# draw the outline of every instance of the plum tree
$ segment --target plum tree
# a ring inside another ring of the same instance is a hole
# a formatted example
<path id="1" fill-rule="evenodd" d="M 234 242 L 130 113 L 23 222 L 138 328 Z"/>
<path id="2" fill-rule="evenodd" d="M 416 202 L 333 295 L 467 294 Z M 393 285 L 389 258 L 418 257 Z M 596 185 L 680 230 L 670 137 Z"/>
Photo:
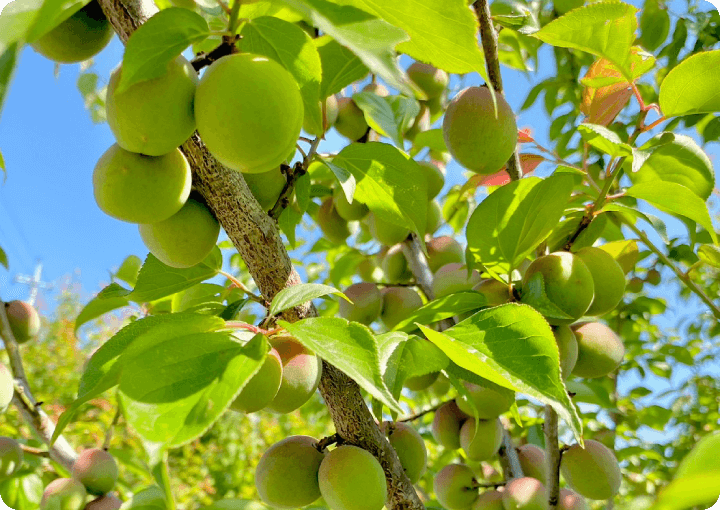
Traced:
<path id="1" fill-rule="evenodd" d="M 326 238 L 335 243 L 344 243 L 345 239 L 351 235 L 351 232 L 347 221 L 342 218 L 338 213 L 332 197 L 326 197 L 322 203 L 317 214 L 317 223 Z"/>
<path id="2" fill-rule="evenodd" d="M 507 162 L 515 150 L 518 134 L 515 117 L 510 106 L 500 94 L 495 94 L 496 104 L 488 87 L 468 87 L 457 94 L 449 104 L 446 111 L 442 126 L 444 139 L 451 155 L 462 166 L 481 175 L 488 175 L 499 171 Z"/>
<path id="3" fill-rule="evenodd" d="M 190 62 L 181 55 L 167 65 L 167 73 L 162 76 L 136 83 L 118 94 L 118 88 L 122 74 L 122 65 L 111 74 L 107 90 L 106 107 L 108 124 L 112 131 L 118 144 L 125 150 L 151 156 L 159 156 L 172 152 L 189 138 L 195 130 L 194 101 L 198 80 L 197 74 Z"/>
<path id="4" fill-rule="evenodd" d="M 371 453 L 361 448 L 350 445 L 344 445 L 336 448 L 327 454 L 320 465 L 318 476 L 320 491 L 328 506 L 332 510 L 382 510 L 387 497 L 387 484 L 384 472 L 380 464 Z"/>
<path id="5" fill-rule="evenodd" d="M 367 206 L 355 199 L 350 204 L 341 187 L 337 187 L 334 191 L 333 197 L 336 210 L 343 219 L 347 221 L 354 221 L 361 220 L 369 214 L 369 210 Z"/>
<path id="6" fill-rule="evenodd" d="M 337 98 L 335 95 L 331 95 L 325 99 L 325 114 L 324 125 L 326 131 L 335 124 L 338 114 L 338 105 Z M 322 135 L 322 132 L 315 130 L 306 117 L 303 123 L 303 130 L 307 133 L 314 136 L 318 136 Z M 322 109 L 322 100 L 320 103 Z"/>
<path id="7" fill-rule="evenodd" d="M 12 373 L 5 364 L 0 363 L 0 413 L 4 412 L 10 404 L 14 395 L 14 377 Z"/>
<path id="8" fill-rule="evenodd" d="M 395 244 L 389 248 L 382 258 L 381 265 L 386 281 L 396 283 L 403 283 L 409 281 L 412 277 L 412 272 L 410 269 L 401 244 Z"/>
<path id="9" fill-rule="evenodd" d="M 544 450 L 533 444 L 525 444 L 518 447 L 517 450 L 518 458 L 524 474 L 528 477 L 534 478 L 542 482 L 547 481 L 547 473 L 546 458 Z"/>
<path id="10" fill-rule="evenodd" d="M 391 445 L 395 450 L 406 474 L 412 483 L 417 483 L 425 472 L 427 467 L 427 451 L 424 440 L 415 428 L 403 422 L 382 422 L 381 431 L 386 434 Z"/>
<path id="11" fill-rule="evenodd" d="M 0 436 L 0 480 L 8 478 L 20 469 L 22 464 L 24 455 L 20 445 L 16 440 L 9 437 Z"/>
<path id="12" fill-rule="evenodd" d="M 59 63 L 73 63 L 85 61 L 95 56 L 109 43 L 114 34 L 110 23 L 104 14 L 97 0 L 93 0 L 78 10 L 54 28 L 34 42 L 31 45 L 37 52 L 49 59 Z"/>
<path id="13" fill-rule="evenodd" d="M 319 384 L 322 371 L 322 363 L 320 358 L 300 344 L 294 337 L 285 336 L 271 338 L 271 343 L 278 353 L 282 361 L 282 381 L 275 397 L 266 409 L 275 413 L 285 414 L 299 408 L 311 398 Z"/>
<path id="14" fill-rule="evenodd" d="M 560 493 L 558 503 L 558 510 L 589 510 L 589 507 L 586 501 L 583 497 L 571 490 L 564 488 L 560 490 Z"/>
<path id="15" fill-rule="evenodd" d="M 365 220 L 367 223 L 371 235 L 380 243 L 387 246 L 391 246 L 400 243 L 406 239 L 410 233 L 409 229 L 389 222 L 379 217 L 375 213 L 370 213 Z"/>
<path id="16" fill-rule="evenodd" d="M 475 503 L 479 496 L 477 488 L 475 486 L 475 476 L 471 468 L 466 465 L 460 464 L 449 464 L 442 468 L 436 475 L 433 482 L 433 487 L 436 498 L 445 509 L 452 510 L 464 510 L 468 509 Z"/>
<path id="17" fill-rule="evenodd" d="M 317 449 L 317 439 L 307 436 L 292 436 L 284 439 L 270 447 L 262 456 L 256 467 L 255 476 L 255 483 L 258 494 L 261 500 L 272 507 L 285 508 L 296 508 L 306 506 L 318 499 L 321 495 L 318 480 L 318 473 L 325 455 Z"/>
<path id="18" fill-rule="evenodd" d="M 264 408 L 273 401 L 281 385 L 283 371 L 281 358 L 276 349 L 271 348 L 258 372 L 252 377 L 231 404 L 230 408 L 238 412 L 251 413 L 256 412 Z"/>
<path id="19" fill-rule="evenodd" d="M 567 325 L 559 325 L 552 328 L 559 352 L 560 366 L 563 379 L 567 379 L 572 372 L 576 364 L 578 357 L 578 341 L 572 329 Z"/>
<path id="20" fill-rule="evenodd" d="M 440 236 L 432 239 L 426 243 L 428 264 L 432 272 L 436 272 L 441 267 L 447 264 L 454 263 L 464 263 L 465 260 L 463 247 L 460 243 L 450 236 Z"/>
<path id="21" fill-rule="evenodd" d="M 104 450 L 95 448 L 85 450 L 79 454 L 72 467 L 72 477 L 84 485 L 88 493 L 96 495 L 102 495 L 111 491 L 115 485 L 118 477 L 118 466 L 113 456 Z"/>
<path id="22" fill-rule="evenodd" d="M 573 445 L 563 454 L 561 464 L 561 473 L 571 488 L 584 497 L 591 499 L 603 500 L 610 499 L 618 493 L 622 479 L 620 468 L 614 453 L 604 445 L 594 440 L 586 440 L 583 448 L 577 444 Z"/>
<path id="23" fill-rule="evenodd" d="M 495 490 L 490 490 L 482 493 L 475 502 L 472 507 L 472 510 L 504 510 L 502 499 L 502 492 Z"/>
<path id="24" fill-rule="evenodd" d="M 282 65 L 271 59 L 249 53 L 238 53 L 222 57 L 214 62 L 204 73 L 197 88 L 194 106 L 197 129 L 209 151 L 221 162 L 230 168 L 247 173 L 261 173 L 269 171 L 283 163 L 294 148 L 302 126 L 304 116 L 303 103 L 298 84 L 293 77 Z"/>
<path id="25" fill-rule="evenodd" d="M 545 486 L 538 479 L 527 477 L 512 479 L 505 487 L 503 494 L 503 504 L 505 510 L 547 510 L 548 504 Z"/>
<path id="26" fill-rule="evenodd" d="M 22 344 L 34 338 L 38 335 L 40 328 L 40 318 L 34 307 L 28 303 L 19 300 L 15 300 L 5 304 L 6 308 L 6 313 L 12 334 L 17 342 Z"/>
<path id="27" fill-rule="evenodd" d="M 478 283 L 471 289 L 484 295 L 487 301 L 487 307 L 494 307 L 509 302 L 510 296 L 508 285 L 492 278 L 485 278 Z"/>
<path id="28" fill-rule="evenodd" d="M 481 279 L 480 275 L 475 269 L 468 275 L 468 268 L 461 263 L 450 263 L 442 266 L 436 271 L 433 278 L 432 287 L 436 299 L 458 292 L 472 289 Z"/>
<path id="29" fill-rule="evenodd" d="M 418 376 L 407 378 L 404 383 L 404 387 L 410 390 L 415 392 L 422 391 L 430 387 L 438 378 L 440 374 L 439 372 L 430 372 L 430 373 Z"/>
<path id="30" fill-rule="evenodd" d="M 572 325 L 578 345 L 578 352 L 577 361 L 572 373 L 580 377 L 589 378 L 602 377 L 614 371 L 621 363 L 625 353 L 625 349 L 622 341 L 613 330 L 601 323 L 595 322 Z"/>
<path id="31" fill-rule="evenodd" d="M 244 174 L 244 178 L 250 190 L 264 211 L 270 211 L 277 201 L 287 183 L 286 177 L 279 166 L 267 172 L 261 173 L 248 173 Z"/>
<path id="32" fill-rule="evenodd" d="M 176 148 L 161 156 L 147 156 L 128 151 L 114 143 L 101 157 L 95 167 L 93 174 L 93 184 L 95 201 L 103 212 L 119 220 L 134 223 L 156 223 L 166 220 L 178 212 L 187 201 L 191 191 L 192 177 L 191 169 L 184 155 Z"/>
<path id="33" fill-rule="evenodd" d="M 514 393 L 500 388 L 496 390 L 491 387 L 492 383 L 487 383 L 488 387 L 481 386 L 466 382 L 464 385 L 468 392 L 470 398 L 476 407 L 479 419 L 486 420 L 493 419 L 508 411 L 514 402 Z M 465 396 L 459 396 L 456 400 L 457 405 L 460 410 L 469 416 L 473 416 L 473 410 L 471 405 Z"/>
<path id="34" fill-rule="evenodd" d="M 434 198 L 439 194 L 443 187 L 445 182 L 445 175 L 444 170 L 440 165 L 435 162 L 423 161 L 418 162 L 424 171 L 427 182 L 428 198 L 430 199 Z"/>
<path id="35" fill-rule="evenodd" d="M 444 71 L 436 68 L 432 65 L 417 61 L 408 67 L 407 72 L 408 77 L 425 93 L 428 99 L 436 98 L 442 95 L 449 83 L 449 75 Z"/>
<path id="36" fill-rule="evenodd" d="M 475 461 L 489 460 L 497 453 L 502 443 L 504 429 L 499 419 L 495 419 L 475 421 L 474 419 L 468 419 L 462 426 L 460 432 L 460 441 L 462 449 L 464 450 L 468 459 Z"/>
<path id="37" fill-rule="evenodd" d="M 72 478 L 58 478 L 49 483 L 44 490 L 40 504 L 40 510 L 83 510 L 87 496 L 86 490 L 82 483 Z"/>
<path id="38" fill-rule="evenodd" d="M 621 301 L 625 291 L 625 274 L 619 263 L 607 252 L 597 247 L 585 247 L 575 253 L 585 264 L 590 271 L 593 279 L 594 298 L 585 315 L 602 315 L 614 309 Z"/>
<path id="39" fill-rule="evenodd" d="M 376 284 L 372 283 L 362 282 L 351 285 L 343 293 L 353 302 L 352 304 L 341 298 L 339 304 L 339 315 L 348 320 L 362 323 L 368 325 L 378 318 L 382 309 L 383 299 L 382 295 Z"/>
<path id="40" fill-rule="evenodd" d="M 384 325 L 389 329 L 391 329 L 417 309 L 423 305 L 422 300 L 418 293 L 413 289 L 408 287 L 388 287 L 382 290 L 383 302 L 380 318 Z"/>
<path id="41" fill-rule="evenodd" d="M 106 494 L 108 495 L 101 496 L 93 500 L 85 505 L 84 510 L 119 510 L 122 505 L 122 501 L 116 496 L 112 494 Z"/>
<path id="42" fill-rule="evenodd" d="M 435 412 L 431 428 L 432 434 L 436 442 L 445 448 L 450 449 L 457 449 L 461 447 L 460 440 L 460 432 L 462 424 L 470 417 L 462 412 L 454 401 L 450 401 L 442 406 Z"/>
<path id="43" fill-rule="evenodd" d="M 337 100 L 337 118 L 334 127 L 341 135 L 353 142 L 358 140 L 364 136 L 369 131 L 369 126 L 364 116 L 363 112 L 351 98 L 347 97 L 342 97 Z"/>
<path id="44" fill-rule="evenodd" d="M 168 266 L 179 268 L 191 267 L 203 261 L 210 253 L 215 246 L 219 235 L 220 225 L 208 208 L 202 203 L 191 197 L 179 211 L 165 220 L 155 223 L 139 225 L 140 235 L 144 243 L 153 255 Z"/>
<path id="45" fill-rule="evenodd" d="M 557 252 L 539 257 L 528 266 L 523 278 L 523 286 L 527 287 L 533 275 L 537 273 L 541 274 L 544 282 L 544 290 L 549 300 L 560 310 L 572 318 L 564 319 L 548 317 L 548 322 L 554 325 L 570 323 L 579 318 L 587 311 L 591 304 L 594 294 L 594 289 L 592 275 L 587 267 L 581 259 L 569 252 Z"/>

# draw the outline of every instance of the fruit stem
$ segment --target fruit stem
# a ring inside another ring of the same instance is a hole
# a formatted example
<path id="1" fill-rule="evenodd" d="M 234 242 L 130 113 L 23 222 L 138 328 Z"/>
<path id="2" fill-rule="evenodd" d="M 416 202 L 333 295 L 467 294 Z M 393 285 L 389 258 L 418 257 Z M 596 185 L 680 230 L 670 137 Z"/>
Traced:
<path id="1" fill-rule="evenodd" d="M 220 270 L 219 273 L 227 278 L 233 285 L 246 294 L 248 298 L 266 307 L 267 307 L 267 303 L 262 297 L 255 294 L 248 289 L 242 282 L 232 275 L 224 271 Z"/>

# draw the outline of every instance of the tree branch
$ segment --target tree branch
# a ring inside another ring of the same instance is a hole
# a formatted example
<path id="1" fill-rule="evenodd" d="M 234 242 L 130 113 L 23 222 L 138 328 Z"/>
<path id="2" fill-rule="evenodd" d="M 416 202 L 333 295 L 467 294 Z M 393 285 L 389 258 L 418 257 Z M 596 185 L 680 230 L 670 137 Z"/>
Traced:
<path id="1" fill-rule="evenodd" d="M 406 422 L 413 421 L 422 417 L 428 414 L 437 411 L 441 407 L 453 400 L 447 400 L 449 401 L 444 401 L 437 404 L 429 408 L 412 415 L 396 420 L 399 422 Z"/>
<path id="2" fill-rule="evenodd" d="M 522 468 L 520 464 L 516 449 L 508 431 L 504 429 L 503 434 L 503 442 L 498 453 L 503 471 L 505 480 L 508 481 L 517 478 L 522 478 L 524 475 Z"/>
<path id="3" fill-rule="evenodd" d="M 560 469 L 561 453 L 558 443 L 558 418 L 557 414 L 551 406 L 545 405 L 545 412 L 544 430 L 547 473 L 546 487 L 548 498 L 548 510 L 555 510 L 558 506 L 560 486 Z"/>

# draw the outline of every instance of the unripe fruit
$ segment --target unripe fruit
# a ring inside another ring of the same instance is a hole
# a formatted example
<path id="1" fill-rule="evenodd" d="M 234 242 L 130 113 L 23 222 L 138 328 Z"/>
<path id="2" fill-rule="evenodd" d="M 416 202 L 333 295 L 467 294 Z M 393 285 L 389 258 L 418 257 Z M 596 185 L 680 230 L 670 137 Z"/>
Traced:
<path id="1" fill-rule="evenodd" d="M 442 213 L 442 209 L 439 203 L 434 200 L 430 200 L 428 204 L 426 216 L 427 219 L 426 224 L 425 234 L 429 235 L 433 235 L 442 225 L 444 221 Z"/>
<path id="2" fill-rule="evenodd" d="M 378 217 L 374 213 L 370 213 L 366 220 L 369 229 L 372 236 L 380 243 L 387 246 L 391 246 L 402 242 L 407 238 L 410 233 L 410 230 L 406 228 L 386 221 Z"/>
<path id="3" fill-rule="evenodd" d="M 371 92 L 381 97 L 385 97 L 389 96 L 389 91 L 385 86 L 381 84 L 376 82 L 377 83 L 370 83 L 361 90 L 364 92 Z"/>
<path id="4" fill-rule="evenodd" d="M 317 223 L 326 238 L 336 244 L 344 244 L 345 241 L 351 234 L 347 221 L 342 218 L 338 213 L 335 207 L 332 197 L 326 197 L 322 203 L 317 214 Z"/>
<path id="5" fill-rule="evenodd" d="M 115 144 L 102 155 L 95 167 L 93 174 L 94 197 L 99 208 L 108 215 L 120 220 L 133 223 L 156 223 L 167 219 L 178 212 L 187 201 L 191 191 L 192 177 L 191 169 L 184 155 L 175 147 L 165 155 L 154 157 L 130 152 Z"/>
<path id="6" fill-rule="evenodd" d="M 349 445 L 344 445 L 335 449 L 325 456 L 320 466 L 318 477 L 320 491 L 328 506 L 332 510 L 381 510 L 385 503 L 387 495 L 387 485 L 384 472 L 379 462 L 367 451 L 358 447 Z"/>
<path id="7" fill-rule="evenodd" d="M 338 111 L 337 118 L 334 127 L 341 135 L 353 142 L 363 137 L 369 131 L 369 126 L 365 119 L 363 112 L 350 97 L 342 97 L 337 100 Z"/>
<path id="8" fill-rule="evenodd" d="M 431 430 L 433 436 L 437 443 L 448 449 L 457 449 L 461 447 L 460 440 L 460 432 L 462 425 L 469 417 L 458 408 L 454 400 L 445 404 L 435 412 Z"/>
<path id="9" fill-rule="evenodd" d="M 293 77 L 282 65 L 268 58 L 248 53 L 237 53 L 220 58 L 206 70 L 197 88 L 195 99 L 195 114 L 198 131 L 210 152 L 222 163 L 230 168 L 248 173 L 264 173 L 280 165 L 295 146 L 303 123 L 303 102 L 298 85 Z"/>
<path id="10" fill-rule="evenodd" d="M 634 293 L 638 293 L 643 291 L 644 280 L 642 278 L 635 276 L 630 279 L 627 283 L 626 288 L 627 292 Z"/>
<path id="11" fill-rule="evenodd" d="M 369 325 L 378 318 L 382 309 L 383 298 L 381 293 L 376 284 L 363 282 L 354 284 L 344 290 L 344 294 L 354 303 L 352 304 L 341 298 L 339 304 L 339 315 L 347 320 Z"/>
<path id="12" fill-rule="evenodd" d="M 589 510 L 587 503 L 583 497 L 576 493 L 568 489 L 561 489 L 558 502 L 558 510 Z"/>
<path id="13" fill-rule="evenodd" d="M 329 130 L 336 122 L 338 114 L 338 105 L 336 95 L 331 95 L 325 99 L 325 130 Z M 323 132 L 315 131 L 305 117 L 303 124 L 303 130 L 309 134 L 315 136 L 320 136 Z M 322 112 L 322 102 L 320 102 L 321 108 L 321 114 Z"/>
<path id="14" fill-rule="evenodd" d="M 487 301 L 486 306 L 493 307 L 510 302 L 510 295 L 508 285 L 495 279 L 490 278 L 488 279 L 483 279 L 471 289 L 484 295 Z"/>
<path id="15" fill-rule="evenodd" d="M 503 436 L 503 429 L 502 425 L 498 419 L 484 420 L 477 422 L 473 419 L 469 419 L 462 425 L 460 433 L 460 443 L 469 460 L 477 461 L 488 460 L 494 456 L 498 451 L 502 442 Z"/>
<path id="16" fill-rule="evenodd" d="M 437 379 L 429 389 L 432 395 L 436 397 L 444 397 L 449 392 L 452 387 L 450 380 L 444 375 L 440 374 Z"/>
<path id="17" fill-rule="evenodd" d="M 421 104 L 419 113 L 414 119 L 411 126 L 404 134 L 404 138 L 412 142 L 413 142 L 419 133 L 426 131 L 431 128 L 430 114 L 427 106 Z"/>
<path id="18" fill-rule="evenodd" d="M 17 342 L 21 344 L 26 342 L 38 335 L 40 328 L 40 318 L 33 306 L 28 303 L 17 300 L 6 303 L 6 313 L 12 334 Z"/>
<path id="19" fill-rule="evenodd" d="M 438 69 L 431 65 L 421 62 L 414 62 L 407 70 L 408 77 L 426 94 L 428 99 L 435 98 L 442 95 L 449 83 L 449 76 L 445 71 Z"/>
<path id="20" fill-rule="evenodd" d="M 106 104 L 108 124 L 120 146 L 129 151 L 151 156 L 160 156 L 171 152 L 188 139 L 195 130 L 194 98 L 198 82 L 197 74 L 190 62 L 180 55 L 168 64 L 167 73 L 162 76 L 136 83 L 121 93 L 117 93 L 117 88 L 121 80 L 122 67 L 118 67 L 111 75 L 108 85 Z"/>
<path id="21" fill-rule="evenodd" d="M 443 297 L 461 291 L 471 290 L 481 279 L 480 274 L 474 269 L 468 276 L 468 269 L 462 263 L 450 263 L 443 266 L 436 271 L 433 278 L 432 287 L 435 298 Z"/>
<path id="22" fill-rule="evenodd" d="M 576 336 L 570 327 L 566 325 L 552 327 L 555 339 L 558 347 L 561 373 L 563 379 L 567 379 L 572 372 L 576 364 L 578 356 L 578 344 Z"/>
<path id="23" fill-rule="evenodd" d="M 186 268 L 191 267 L 203 261 L 210 253 L 215 246 L 219 235 L 220 225 L 207 207 L 191 197 L 180 210 L 168 219 L 156 223 L 139 225 L 139 232 L 144 243 L 151 253 L 162 262 L 169 266 L 179 268 Z"/>
<path id="24" fill-rule="evenodd" d="M 0 436 L 0 480 L 7 478 L 11 476 L 18 471 L 21 466 L 23 459 L 23 452 L 18 442 L 12 438 Z"/>
<path id="25" fill-rule="evenodd" d="M 610 499 L 618 493 L 622 477 L 618 462 L 613 452 L 599 442 L 592 440 L 586 440 L 584 449 L 576 444 L 572 446 L 563 454 L 561 464 L 561 472 L 571 488 L 586 498 L 601 500 Z"/>
<path id="26" fill-rule="evenodd" d="M 255 474 L 255 483 L 260 499 L 270 506 L 282 508 L 296 508 L 309 505 L 321 496 L 318 481 L 318 472 L 325 455 L 316 448 L 317 440 L 308 436 L 291 436 L 271 446 L 263 455 L 258 463 Z"/>
<path id="27" fill-rule="evenodd" d="M 428 199 L 431 199 L 437 196 L 443 188 L 445 180 L 445 175 L 443 170 L 434 162 L 422 161 L 418 162 L 418 163 L 422 168 L 426 177 L 428 194 Z"/>
<path id="28" fill-rule="evenodd" d="M 661 275 L 659 271 L 655 269 L 650 269 L 647 273 L 645 280 L 648 283 L 653 286 L 658 286 L 661 282 Z"/>
<path id="29" fill-rule="evenodd" d="M 14 378 L 11 372 L 4 364 L 0 363 L 0 413 L 4 412 L 8 407 L 12 400 L 14 393 Z"/>
<path id="30" fill-rule="evenodd" d="M 475 503 L 478 498 L 478 489 L 474 487 L 475 479 L 473 471 L 467 465 L 454 464 L 450 464 L 441 469 L 435 477 L 433 485 L 436 498 L 445 509 L 452 510 L 464 510 L 468 509 Z"/>
<path id="31" fill-rule="evenodd" d="M 538 272 L 543 276 L 545 292 L 549 300 L 559 309 L 572 318 L 570 319 L 547 318 L 548 322 L 554 325 L 570 323 L 579 318 L 587 311 L 591 304 L 594 294 L 594 286 L 591 272 L 581 259 L 568 252 L 556 252 L 538 258 L 530 264 L 523 278 L 523 285 L 527 287 L 532 276 Z"/>
<path id="32" fill-rule="evenodd" d="M 87 495 L 85 488 L 80 482 L 71 478 L 58 478 L 46 486 L 40 504 L 40 510 L 81 510 L 84 508 Z"/>
<path id="33" fill-rule="evenodd" d="M 97 495 L 106 494 L 112 490 L 118 478 L 118 468 L 113 456 L 104 450 L 96 448 L 92 448 L 83 451 L 77 458 L 72 468 L 72 477 L 83 484 L 89 493 Z"/>
<path id="34" fill-rule="evenodd" d="M 264 211 L 270 211 L 274 206 L 285 187 L 287 180 L 280 167 L 277 167 L 267 172 L 261 173 L 245 173 L 244 178 L 250 190 Z"/>
<path id="35" fill-rule="evenodd" d="M 365 204 L 361 203 L 355 198 L 352 203 L 349 202 L 342 188 L 338 187 L 334 191 L 333 197 L 336 211 L 345 221 L 356 221 L 365 218 L 369 213 L 369 209 Z"/>
<path id="36" fill-rule="evenodd" d="M 31 44 L 36 51 L 50 60 L 61 63 L 72 63 L 85 61 L 96 55 L 110 42 L 114 33 L 109 21 L 105 16 L 98 2 L 93 0 L 50 31 Z"/>
<path id="37" fill-rule="evenodd" d="M 504 510 L 502 499 L 502 493 L 495 490 L 490 490 L 481 494 L 472 507 L 472 510 Z"/>
<path id="38" fill-rule="evenodd" d="M 484 387 L 466 382 L 465 386 L 469 393 L 470 397 L 474 403 L 478 413 L 478 417 L 483 420 L 488 420 L 493 419 L 508 411 L 514 402 L 514 393 L 496 391 L 490 388 Z M 469 416 L 473 416 L 473 411 L 471 406 L 465 397 L 459 396 L 456 400 L 459 409 Z"/>
<path id="39" fill-rule="evenodd" d="M 280 356 L 283 364 L 282 381 L 279 389 L 275 397 L 267 407 L 270 412 L 285 414 L 299 408 L 311 398 L 319 384 L 322 371 L 322 364 L 321 359 L 303 346 L 292 337 L 285 336 L 272 338 L 271 343 Z"/>
<path id="40" fill-rule="evenodd" d="M 547 499 L 546 490 L 543 484 L 537 479 L 528 477 L 511 480 L 505 487 L 503 494 L 503 503 L 505 510 L 547 510 L 548 506 Z"/>
<path id="41" fill-rule="evenodd" d="M 518 134 L 515 117 L 510 107 L 501 94 L 495 94 L 497 102 L 497 117 L 491 91 L 486 87 L 469 87 L 458 93 L 448 106 L 443 121 L 443 135 L 450 154 L 462 166 L 481 175 L 490 175 L 500 170 L 507 162 L 515 150 Z"/>
<path id="42" fill-rule="evenodd" d="M 614 258 L 607 252 L 599 248 L 591 247 L 585 247 L 578 251 L 575 255 L 581 259 L 589 269 L 593 279 L 594 298 L 589 308 L 584 314 L 589 315 L 602 315 L 614 309 L 621 301 L 625 291 L 625 273 Z"/>
<path id="43" fill-rule="evenodd" d="M 547 472 L 546 459 L 544 450 L 533 444 L 526 444 L 518 447 L 517 450 L 518 458 L 524 474 L 528 477 L 534 478 L 542 482 L 547 481 Z"/>
<path id="44" fill-rule="evenodd" d="M 403 283 L 410 280 L 413 276 L 400 243 L 390 247 L 382 258 L 381 267 L 382 267 L 386 282 L 395 283 Z"/>
<path id="45" fill-rule="evenodd" d="M 428 264 L 432 272 L 436 272 L 441 267 L 447 264 L 454 263 L 464 263 L 465 258 L 463 249 L 459 242 L 449 236 L 440 236 L 432 239 L 426 243 L 428 257 Z"/>
<path id="46" fill-rule="evenodd" d="M 432 372 L 427 374 L 406 379 L 404 383 L 404 387 L 412 391 L 418 392 L 424 390 L 428 388 L 439 378 L 440 372 Z"/>
<path id="47" fill-rule="evenodd" d="M 625 352 L 624 345 L 615 332 L 603 324 L 595 322 L 578 324 L 572 327 L 578 343 L 578 358 L 572 373 L 580 377 L 587 378 L 603 377 L 616 370 L 621 363 Z"/>
<path id="48" fill-rule="evenodd" d="M 383 305 L 380 318 L 386 328 L 390 330 L 416 310 L 422 306 L 422 299 L 414 289 L 407 287 L 389 287 L 382 290 L 383 300 Z"/>
<path id="49" fill-rule="evenodd" d="M 395 450 L 402 466 L 412 484 L 416 484 L 425 472 L 427 467 L 427 452 L 423 438 L 414 428 L 407 424 L 402 422 L 384 422 L 381 426 L 381 431 L 387 435 L 391 445 Z"/>
<path id="50" fill-rule="evenodd" d="M 256 412 L 264 408 L 273 401 L 281 385 L 283 369 L 282 368 L 282 361 L 277 351 L 273 347 L 268 353 L 262 365 L 257 373 L 248 381 L 246 385 L 231 404 L 230 408 L 238 412 L 251 413 Z"/>
<path id="51" fill-rule="evenodd" d="M 95 499 L 84 506 L 84 510 L 119 510 L 122 505 L 122 501 L 114 495 L 108 494 Z"/>

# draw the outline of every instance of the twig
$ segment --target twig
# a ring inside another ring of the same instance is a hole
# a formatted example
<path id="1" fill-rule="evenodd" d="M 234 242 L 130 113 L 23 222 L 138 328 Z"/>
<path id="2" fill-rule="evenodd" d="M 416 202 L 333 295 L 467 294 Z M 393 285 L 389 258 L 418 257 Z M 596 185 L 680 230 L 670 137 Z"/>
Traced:
<path id="1" fill-rule="evenodd" d="M 306 170 L 301 162 L 297 162 L 292 168 L 288 167 L 284 168 L 287 179 L 286 183 L 275 204 L 269 212 L 269 216 L 276 221 L 277 221 L 284 209 L 289 205 L 291 197 L 294 192 L 295 185 L 299 178 L 303 176 L 306 172 Z"/>
<path id="2" fill-rule="evenodd" d="M 553 510 L 557 508 L 559 499 L 560 483 L 560 467 L 561 453 L 558 444 L 558 418 L 557 414 L 551 406 L 545 405 L 545 412 L 544 430 L 547 472 L 546 486 L 548 498 L 548 506 L 549 510 Z"/>
<path id="3" fill-rule="evenodd" d="M 20 447 L 24 453 L 35 456 L 46 458 L 50 458 L 50 453 L 49 451 L 29 446 L 24 444 L 20 444 Z"/>
<path id="4" fill-rule="evenodd" d="M 414 232 L 409 239 L 402 244 L 403 252 L 413 274 L 419 286 L 430 302 L 435 298 L 432 286 L 433 278 L 433 274 L 429 267 L 427 260 L 422 249 L 421 241 Z"/>
<path id="5" fill-rule="evenodd" d="M 262 297 L 255 294 L 248 289 L 242 282 L 232 275 L 224 271 L 220 270 L 218 273 L 224 276 L 236 287 L 243 292 L 252 300 L 264 306 L 267 306 L 267 303 Z"/>
<path id="6" fill-rule="evenodd" d="M 318 441 L 316 447 L 321 453 L 329 446 L 335 444 L 339 445 L 343 443 L 342 437 L 339 434 L 335 433 L 330 436 L 325 437 Z"/>
<path id="7" fill-rule="evenodd" d="M 113 432 L 114 428 L 118 423 L 122 413 L 121 408 L 118 402 L 118 406 L 116 412 L 111 423 L 106 430 L 102 448 L 107 451 L 108 450 L 113 436 Z"/>
<path id="8" fill-rule="evenodd" d="M 501 481 L 503 482 L 491 483 L 482 483 L 476 482 L 472 484 L 472 488 L 478 489 L 481 488 L 492 488 L 496 489 L 500 487 L 507 485 L 507 481 Z"/>
<path id="9" fill-rule="evenodd" d="M 453 401 L 449 400 L 440 403 L 430 408 L 411 415 L 397 420 L 399 422 L 406 422 L 413 421 L 422 417 L 427 414 L 432 413 L 436 411 L 441 407 L 446 404 Z"/>
<path id="10" fill-rule="evenodd" d="M 201 52 L 190 62 L 197 73 L 200 70 L 204 67 L 208 66 L 223 57 L 237 52 L 236 42 L 240 39 L 239 35 L 228 37 L 223 37 L 222 42 L 215 48 L 208 53 Z"/>
<path id="11" fill-rule="evenodd" d="M 500 461 L 504 474 L 505 482 L 516 478 L 522 478 L 524 474 L 518 458 L 517 451 L 515 447 L 508 431 L 504 429 L 503 434 L 503 442 L 499 451 Z"/>

